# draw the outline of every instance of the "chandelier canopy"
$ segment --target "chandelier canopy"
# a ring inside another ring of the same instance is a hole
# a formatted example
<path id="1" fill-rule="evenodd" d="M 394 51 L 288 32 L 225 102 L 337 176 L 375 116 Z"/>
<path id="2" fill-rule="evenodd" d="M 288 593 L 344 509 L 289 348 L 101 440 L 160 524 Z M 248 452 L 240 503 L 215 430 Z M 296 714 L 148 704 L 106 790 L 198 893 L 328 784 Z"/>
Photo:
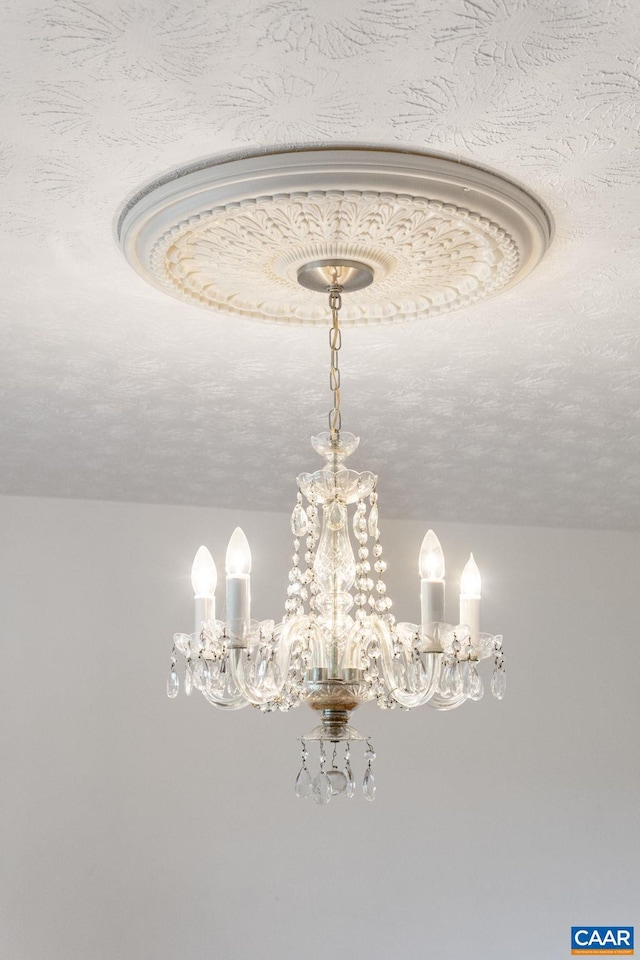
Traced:
<path id="1" fill-rule="evenodd" d="M 212 705 L 229 710 L 251 705 L 263 711 L 289 710 L 304 702 L 317 713 L 319 722 L 302 739 L 302 761 L 295 785 L 296 796 L 324 804 L 336 796 L 353 797 L 357 790 L 350 751 L 360 740 L 365 744 L 362 792 L 371 801 L 376 792 L 371 741 L 350 725 L 352 711 L 371 700 L 384 709 L 426 706 L 447 711 L 484 695 L 479 662 L 492 659 L 491 693 L 500 700 L 506 691 L 502 637 L 480 631 L 481 578 L 472 553 L 461 575 L 458 624 L 448 623 L 445 614 L 445 563 L 441 544 L 432 529 L 426 532 L 419 555 L 421 623 L 396 622 L 386 580 L 387 568 L 379 526 L 377 478 L 372 472 L 357 472 L 346 465 L 360 439 L 342 430 L 340 403 L 341 317 L 353 324 L 425 317 L 484 299 L 514 284 L 537 265 L 551 239 L 550 219 L 537 200 L 496 174 L 444 159 L 380 151 L 330 149 L 274 154 L 193 168 L 140 194 L 122 212 L 118 234 L 127 258 L 144 277 L 173 295 L 233 314 L 281 322 L 326 323 L 315 291 L 328 293 L 331 405 L 327 430 L 312 438 L 313 449 L 325 462 L 315 471 L 298 475 L 296 500 L 291 517 L 293 552 L 282 619 L 258 621 L 251 619 L 251 551 L 242 529 L 233 531 L 226 553 L 226 608 L 224 618 L 216 617 L 217 568 L 206 546 L 198 550 L 191 570 L 195 604 L 195 632 L 175 634 L 166 693 L 173 698 L 179 693 L 178 654 L 186 659 L 183 684 L 187 696 L 196 688 Z M 318 742 L 319 768 L 309 769 L 309 745 Z"/>

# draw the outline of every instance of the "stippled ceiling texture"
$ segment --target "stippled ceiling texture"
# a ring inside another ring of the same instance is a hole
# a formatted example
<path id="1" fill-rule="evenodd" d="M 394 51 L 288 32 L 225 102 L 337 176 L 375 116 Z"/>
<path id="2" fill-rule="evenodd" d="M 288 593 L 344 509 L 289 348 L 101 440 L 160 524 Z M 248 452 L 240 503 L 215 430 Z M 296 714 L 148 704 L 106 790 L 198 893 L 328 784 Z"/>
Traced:
<path id="1" fill-rule="evenodd" d="M 410 323 L 352 329 L 344 335 L 342 357 L 344 427 L 363 437 L 356 465 L 381 474 L 381 509 L 386 515 L 499 523 L 640 528 L 640 226 L 640 21 L 633 3 L 622 0 L 452 0 L 419 3 L 402 0 L 217 0 L 11 0 L 2 5 L 0 72 L 0 255 L 2 319 L 0 493 L 289 509 L 296 473 L 318 465 L 307 436 L 325 428 L 328 405 L 328 341 L 324 329 L 271 326 L 209 312 L 169 299 L 134 275 L 114 241 L 114 220 L 125 199 L 151 179 L 198 158 L 247 154 L 291 145 L 364 144 L 448 154 L 498 170 L 534 191 L 555 217 L 555 240 L 540 267 L 518 287 L 480 306 Z"/>

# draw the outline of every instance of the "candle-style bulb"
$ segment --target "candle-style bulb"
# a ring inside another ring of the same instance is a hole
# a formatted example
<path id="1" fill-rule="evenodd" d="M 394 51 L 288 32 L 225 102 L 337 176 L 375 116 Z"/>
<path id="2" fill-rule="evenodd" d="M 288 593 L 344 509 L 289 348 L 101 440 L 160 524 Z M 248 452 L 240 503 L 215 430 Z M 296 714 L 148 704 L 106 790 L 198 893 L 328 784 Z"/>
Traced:
<path id="1" fill-rule="evenodd" d="M 243 531 L 240 527 L 236 527 L 229 541 L 226 554 L 226 573 L 230 576 L 237 576 L 248 575 L 251 571 L 251 553 L 248 541 Z"/>
<path id="2" fill-rule="evenodd" d="M 419 557 L 419 572 L 422 579 L 434 582 L 440 582 L 444 580 L 445 572 L 444 554 L 439 540 L 433 530 L 429 529 L 425 535 L 421 547 Z"/>
<path id="3" fill-rule="evenodd" d="M 460 583 L 460 593 L 463 597 L 480 599 L 481 595 L 481 581 L 480 572 L 472 552 L 463 570 Z"/>
<path id="4" fill-rule="evenodd" d="M 214 560 L 210 552 L 205 545 L 199 547 L 195 556 L 192 567 L 191 580 L 195 599 L 214 598 L 217 581 L 217 572 Z"/>

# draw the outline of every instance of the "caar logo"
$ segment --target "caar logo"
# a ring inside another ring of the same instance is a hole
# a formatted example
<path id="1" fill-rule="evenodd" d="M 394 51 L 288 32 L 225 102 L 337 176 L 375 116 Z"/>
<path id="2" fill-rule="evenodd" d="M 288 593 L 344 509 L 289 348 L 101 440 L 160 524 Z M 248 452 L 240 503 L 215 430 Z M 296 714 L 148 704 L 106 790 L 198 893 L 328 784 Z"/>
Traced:
<path id="1" fill-rule="evenodd" d="M 634 955 L 634 930 L 633 926 L 623 927 L 607 927 L 597 926 L 581 927 L 573 926 L 571 930 L 572 955 Z"/>

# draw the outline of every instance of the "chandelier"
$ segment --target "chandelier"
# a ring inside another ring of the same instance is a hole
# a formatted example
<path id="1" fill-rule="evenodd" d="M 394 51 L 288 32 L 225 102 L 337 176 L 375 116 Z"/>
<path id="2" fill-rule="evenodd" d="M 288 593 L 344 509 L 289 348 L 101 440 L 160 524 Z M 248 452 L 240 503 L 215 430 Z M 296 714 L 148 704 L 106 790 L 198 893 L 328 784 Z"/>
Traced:
<path id="1" fill-rule="evenodd" d="M 374 701 L 381 709 L 427 707 L 447 711 L 484 696 L 480 661 L 492 660 L 491 693 L 501 700 L 507 687 L 501 636 L 480 631 L 481 575 L 472 553 L 460 577 L 458 623 L 448 623 L 445 614 L 445 565 L 442 547 L 434 531 L 427 530 L 418 557 L 421 623 L 397 622 L 386 579 L 387 568 L 379 525 L 377 476 L 347 466 L 360 440 L 342 429 L 340 358 L 344 296 L 348 321 L 389 320 L 389 303 L 402 318 L 432 315 L 485 298 L 521 279 L 540 259 L 552 236 L 548 216 L 535 199 L 502 177 L 446 160 L 376 151 L 318 150 L 265 156 L 193 168 L 150 188 L 125 208 L 119 223 L 119 238 L 129 260 L 144 277 L 173 295 L 230 313 L 283 322 L 321 323 L 324 319 L 308 291 L 328 294 L 331 405 L 327 430 L 312 438 L 312 447 L 325 463 L 312 472 L 299 474 L 291 521 L 293 549 L 282 619 L 257 621 L 251 617 L 251 551 L 242 529 L 234 529 L 226 551 L 225 616 L 216 611 L 217 569 L 205 545 L 197 550 L 192 569 L 195 610 L 194 633 L 175 633 L 166 693 L 173 699 L 180 691 L 179 654 L 185 659 L 181 685 L 188 696 L 195 688 L 210 704 L 229 711 L 250 705 L 265 713 L 308 705 L 320 721 L 301 738 L 301 765 L 295 781 L 295 796 L 322 804 L 361 792 L 370 801 L 376 797 L 373 743 L 351 724 L 351 713 L 362 704 Z M 407 291 L 403 278 L 417 262 L 423 285 Z M 353 749 L 364 746 L 364 767 L 355 775 Z M 379 283 L 379 299 L 362 297 Z M 469 193 L 476 210 L 458 204 Z M 358 305 L 347 312 L 352 296 Z"/>

